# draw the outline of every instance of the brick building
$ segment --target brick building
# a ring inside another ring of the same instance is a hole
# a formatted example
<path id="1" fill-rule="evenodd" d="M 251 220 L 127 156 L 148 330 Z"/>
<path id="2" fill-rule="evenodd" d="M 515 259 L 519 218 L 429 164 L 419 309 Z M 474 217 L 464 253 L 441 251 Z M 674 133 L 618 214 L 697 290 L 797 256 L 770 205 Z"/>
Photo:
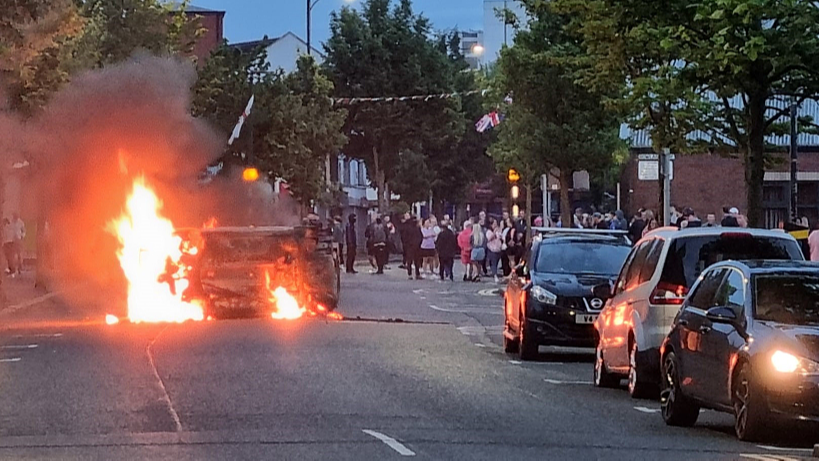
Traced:
<path id="1" fill-rule="evenodd" d="M 212 10 L 192 5 L 186 5 L 184 12 L 190 18 L 197 18 L 203 31 L 201 35 L 194 46 L 193 54 L 196 58 L 199 65 L 205 62 L 211 52 L 219 46 L 224 41 L 224 21 L 225 11 Z"/>
<path id="2" fill-rule="evenodd" d="M 747 208 L 744 164 L 741 155 L 727 157 L 714 154 L 704 154 L 676 155 L 671 184 L 671 203 L 681 207 L 692 207 L 703 220 L 707 213 L 716 213 L 719 218 L 723 206 L 735 206 L 744 212 Z M 769 136 L 766 140 L 771 148 L 773 161 L 765 174 L 763 189 L 764 225 L 769 228 L 776 227 L 780 221 L 787 221 L 789 177 L 789 163 L 787 151 L 790 141 L 790 135 L 780 136 Z M 650 139 L 645 132 L 627 132 L 632 154 L 621 178 L 624 211 L 630 215 L 640 208 L 657 210 L 659 206 L 659 181 L 643 181 L 638 179 L 638 155 L 652 152 Z M 812 224 L 819 219 L 819 136 L 801 132 L 798 138 L 798 214 L 808 218 Z M 800 108 L 799 115 L 812 117 L 819 121 L 819 105 L 812 101 L 805 101 Z M 769 105 L 784 105 L 784 102 L 773 102 Z"/>

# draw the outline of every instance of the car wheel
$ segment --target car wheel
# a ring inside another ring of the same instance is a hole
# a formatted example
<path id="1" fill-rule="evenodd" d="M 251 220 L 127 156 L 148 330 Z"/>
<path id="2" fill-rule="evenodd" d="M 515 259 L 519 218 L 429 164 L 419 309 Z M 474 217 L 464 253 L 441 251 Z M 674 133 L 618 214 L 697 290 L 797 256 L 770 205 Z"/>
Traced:
<path id="1" fill-rule="evenodd" d="M 669 352 L 666 356 L 663 362 L 663 379 L 662 388 L 660 396 L 661 406 L 661 412 L 663 419 L 667 425 L 689 427 L 695 424 L 699 416 L 700 408 L 683 395 L 681 391 L 679 377 L 679 365 L 676 357 L 673 352 Z"/>
<path id="2" fill-rule="evenodd" d="M 538 355 L 538 345 L 531 336 L 528 331 L 528 326 L 523 315 L 521 315 L 519 323 L 518 342 L 519 342 L 518 349 L 518 353 L 521 360 L 528 361 L 536 359 Z"/>
<path id="3" fill-rule="evenodd" d="M 620 379 L 617 375 L 611 374 L 608 370 L 603 357 L 603 352 L 600 344 L 600 340 L 598 338 L 596 349 L 594 368 L 594 380 L 593 380 L 595 387 L 608 388 L 617 388 L 620 384 Z"/>
<path id="4" fill-rule="evenodd" d="M 647 398 L 651 396 L 652 390 L 650 385 L 645 383 L 643 378 L 639 371 L 637 364 L 637 357 L 638 349 L 636 341 L 632 340 L 629 352 L 628 391 L 632 398 L 639 399 Z"/>
<path id="5" fill-rule="evenodd" d="M 733 404 L 735 416 L 735 431 L 738 438 L 745 442 L 762 441 L 766 423 L 770 424 L 769 419 L 770 415 L 762 400 L 758 386 L 754 385 L 749 364 L 744 362 L 737 374 L 733 386 Z"/>

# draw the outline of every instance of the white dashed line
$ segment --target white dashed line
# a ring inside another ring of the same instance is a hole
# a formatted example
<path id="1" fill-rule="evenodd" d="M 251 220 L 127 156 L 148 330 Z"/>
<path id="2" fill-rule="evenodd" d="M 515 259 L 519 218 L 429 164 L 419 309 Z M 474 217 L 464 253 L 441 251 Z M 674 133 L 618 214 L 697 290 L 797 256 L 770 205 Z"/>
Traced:
<path id="1" fill-rule="evenodd" d="M 757 445 L 757 447 L 763 449 L 771 451 L 795 452 L 806 453 L 812 453 L 814 449 L 806 448 L 793 448 L 781 447 L 762 445 Z"/>
<path id="2" fill-rule="evenodd" d="M 522 363 L 521 361 L 513 360 L 509 360 L 509 363 L 515 365 L 521 365 Z"/>
<path id="3" fill-rule="evenodd" d="M 39 334 L 21 335 L 23 334 L 14 335 L 13 338 L 18 339 L 30 337 L 28 338 L 54 338 L 61 337 L 64 335 L 61 333 L 56 333 L 54 334 Z"/>
<path id="4" fill-rule="evenodd" d="M 38 347 L 38 345 L 36 344 L 30 344 L 26 345 L 8 345 L 0 346 L 0 349 L 13 350 L 30 349 L 34 349 Z"/>
<path id="5" fill-rule="evenodd" d="M 741 457 L 745 458 L 758 460 L 763 461 L 798 461 L 797 459 L 788 457 L 767 455 L 761 454 L 740 454 Z"/>
<path id="6" fill-rule="evenodd" d="M 563 381 L 546 378 L 544 378 L 544 381 L 550 384 L 560 385 L 561 384 L 567 384 L 586 385 L 590 385 L 593 383 L 589 381 Z"/>
<path id="7" fill-rule="evenodd" d="M 634 409 L 641 412 L 646 413 L 657 413 L 661 411 L 660 409 L 654 408 L 650 408 L 639 406 L 635 406 Z"/>
<path id="8" fill-rule="evenodd" d="M 473 344 L 477 347 L 483 348 L 488 347 L 484 344 L 478 343 Z"/>
<path id="9" fill-rule="evenodd" d="M 402 456 L 414 456 L 417 454 L 411 450 L 404 445 L 399 442 L 395 439 L 382 433 L 366 429 L 363 429 L 362 432 L 375 438 L 381 441 L 398 453 Z"/>
<path id="10" fill-rule="evenodd" d="M 7 362 L 17 362 L 21 361 L 21 359 L 20 357 L 17 357 L 13 358 L 6 358 L 0 359 L 0 362 L 6 363 Z"/>

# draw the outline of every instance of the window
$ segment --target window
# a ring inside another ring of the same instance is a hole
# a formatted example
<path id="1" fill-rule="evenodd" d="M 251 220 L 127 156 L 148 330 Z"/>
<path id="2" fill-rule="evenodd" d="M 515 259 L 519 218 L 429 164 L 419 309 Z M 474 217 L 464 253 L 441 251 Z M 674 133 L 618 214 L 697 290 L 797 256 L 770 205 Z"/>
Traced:
<path id="1" fill-rule="evenodd" d="M 639 284 L 649 281 L 653 276 L 661 256 L 663 248 L 664 240 L 658 238 L 653 240 L 647 257 L 640 272 Z"/>
<path id="2" fill-rule="evenodd" d="M 540 272 L 579 274 L 596 274 L 609 275 L 616 274 L 631 250 L 629 246 L 617 243 L 589 241 L 569 241 L 566 242 L 543 243 L 539 245 L 535 269 Z"/>
<path id="3" fill-rule="evenodd" d="M 812 273 L 793 273 L 757 275 L 754 279 L 755 305 L 755 318 L 760 320 L 793 325 L 819 325 L 819 276 Z"/>
<path id="4" fill-rule="evenodd" d="M 654 243 L 654 240 L 650 240 L 642 243 L 637 249 L 626 277 L 625 284 L 626 289 L 630 289 L 637 286 L 642 283 L 640 274 L 643 267 L 646 264 L 649 254 Z"/>
<path id="5" fill-rule="evenodd" d="M 627 275 L 630 270 L 631 264 L 638 249 L 634 248 L 629 255 L 626 260 L 621 270 L 616 283 L 614 292 L 615 296 L 625 290 L 626 285 L 626 281 Z"/>
<path id="6" fill-rule="evenodd" d="M 706 272 L 703 279 L 690 296 L 689 306 L 705 310 L 715 306 L 717 292 L 725 275 L 727 269 L 720 268 Z"/>
<path id="7" fill-rule="evenodd" d="M 743 274 L 736 270 L 728 270 L 728 276 L 719 288 L 714 305 L 727 307 L 733 310 L 738 318 L 743 314 L 745 302 L 745 286 Z"/>

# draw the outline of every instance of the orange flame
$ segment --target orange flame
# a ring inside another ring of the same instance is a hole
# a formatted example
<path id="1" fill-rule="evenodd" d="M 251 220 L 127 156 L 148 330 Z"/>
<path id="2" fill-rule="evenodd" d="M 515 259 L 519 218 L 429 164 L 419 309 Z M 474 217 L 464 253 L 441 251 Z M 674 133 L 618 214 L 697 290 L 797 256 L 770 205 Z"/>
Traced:
<path id="1" fill-rule="evenodd" d="M 270 314 L 273 319 L 296 319 L 302 317 L 307 309 L 300 307 L 298 301 L 281 286 L 275 289 L 271 289 L 271 280 L 269 272 L 265 272 L 266 282 L 266 287 L 269 293 L 269 300 L 276 310 Z"/>
<path id="2" fill-rule="evenodd" d="M 105 323 L 109 325 L 113 325 L 119 323 L 119 318 L 114 315 L 108 313 L 105 317 Z"/>
<path id="3" fill-rule="evenodd" d="M 182 300 L 182 294 L 189 285 L 184 276 L 189 267 L 181 262 L 183 254 L 181 247 L 182 239 L 176 235 L 172 222 L 158 214 L 163 205 L 152 189 L 147 186 L 143 177 L 134 180 L 133 190 L 126 203 L 126 210 L 121 217 L 110 223 L 111 230 L 117 237 L 121 245 L 118 255 L 121 267 L 128 282 L 128 319 L 133 322 L 182 322 L 188 320 L 203 320 L 204 314 L 202 307 Z"/>
<path id="4" fill-rule="evenodd" d="M 218 224 L 217 220 L 215 217 L 211 217 L 208 221 L 203 224 L 203 228 L 207 229 L 211 229 L 215 228 Z"/>

